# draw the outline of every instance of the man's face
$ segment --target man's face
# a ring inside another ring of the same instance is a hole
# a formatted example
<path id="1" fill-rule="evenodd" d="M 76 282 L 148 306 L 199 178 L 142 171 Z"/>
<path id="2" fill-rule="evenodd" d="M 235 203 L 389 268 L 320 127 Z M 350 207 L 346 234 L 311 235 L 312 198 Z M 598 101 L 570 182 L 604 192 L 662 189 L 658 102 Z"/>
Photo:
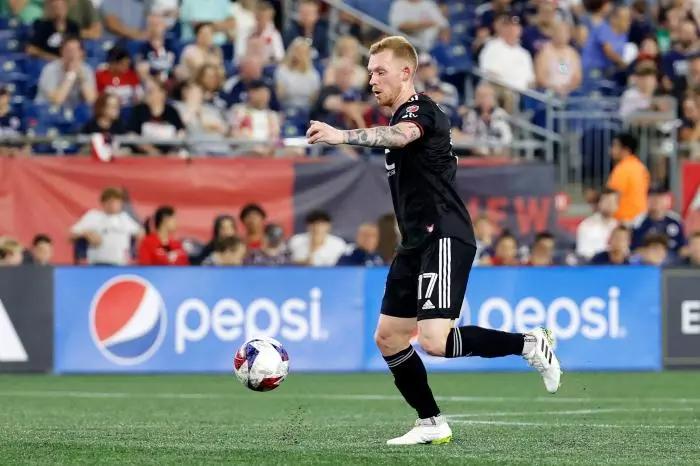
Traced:
<path id="1" fill-rule="evenodd" d="M 411 79 L 411 71 L 409 66 L 400 60 L 394 58 L 393 52 L 389 50 L 385 50 L 369 57 L 368 70 L 370 74 L 370 79 L 369 83 L 377 101 L 380 106 L 390 106 L 395 102 L 401 91 L 403 83 Z"/>
<path id="2" fill-rule="evenodd" d="M 508 20 L 507 24 L 503 24 L 500 30 L 502 35 L 503 40 L 510 45 L 514 46 L 520 43 L 520 39 L 522 34 L 522 28 L 519 23 Z"/>
<path id="3" fill-rule="evenodd" d="M 610 150 L 610 154 L 612 158 L 614 161 L 618 161 L 623 158 L 626 153 L 626 152 L 623 148 L 623 147 L 617 139 L 614 139 L 611 146 Z"/>
<path id="4" fill-rule="evenodd" d="M 123 201 L 118 198 L 111 198 L 103 201 L 103 209 L 106 214 L 111 215 L 119 214 L 123 208 Z"/>
<path id="5" fill-rule="evenodd" d="M 643 248 L 641 252 L 643 262 L 646 264 L 659 266 L 663 264 L 667 257 L 668 252 L 667 248 L 663 245 L 656 243 L 655 243 Z"/>
<path id="6" fill-rule="evenodd" d="M 619 206 L 617 194 L 603 194 L 600 199 L 598 203 L 598 209 L 601 214 L 605 217 L 612 217 L 617 211 Z"/>
<path id="7" fill-rule="evenodd" d="M 691 21 L 683 21 L 680 27 L 679 41 L 683 47 L 687 48 L 694 45 L 698 39 L 697 34 L 697 30 L 695 24 Z"/>
<path id="8" fill-rule="evenodd" d="M 33 246 L 31 253 L 34 259 L 35 263 L 42 265 L 46 265 L 50 264 L 53 256 L 53 247 L 51 243 L 46 241 L 42 241 Z"/>
<path id="9" fill-rule="evenodd" d="M 375 252 L 378 246 L 379 240 L 379 231 L 377 227 L 372 225 L 362 225 L 358 230 L 356 241 L 358 247 L 363 250 L 367 252 L 371 253 Z"/>
<path id="10" fill-rule="evenodd" d="M 621 252 L 626 253 L 629 251 L 630 243 L 630 236 L 629 232 L 620 230 L 616 230 L 611 233 L 610 239 L 610 250 L 616 252 Z"/>
<path id="11" fill-rule="evenodd" d="M 147 19 L 147 30 L 150 37 L 163 38 L 167 29 L 167 25 L 163 17 L 160 15 L 150 14 Z"/>
<path id="12" fill-rule="evenodd" d="M 82 50 L 80 45 L 78 41 L 74 40 L 70 40 L 62 46 L 61 51 L 61 56 L 64 63 L 69 63 L 81 60 L 82 58 Z"/>
<path id="13" fill-rule="evenodd" d="M 614 15 L 613 15 L 611 23 L 614 28 L 619 31 L 628 31 L 630 27 L 631 23 L 631 14 L 629 8 L 621 8 L 623 7 L 617 9 Z"/>
<path id="14" fill-rule="evenodd" d="M 331 223 L 324 221 L 317 221 L 307 225 L 307 229 L 310 235 L 317 240 L 321 241 L 325 239 L 331 230 Z"/>
<path id="15" fill-rule="evenodd" d="M 249 234 L 259 234 L 263 232 L 264 226 L 264 217 L 260 213 L 256 211 L 252 211 L 245 216 L 242 221 L 246 229 Z"/>
<path id="16" fill-rule="evenodd" d="M 319 12 L 318 7 L 316 4 L 304 2 L 300 4 L 298 13 L 299 23 L 304 26 L 312 26 L 316 24 L 319 18 Z"/>
<path id="17" fill-rule="evenodd" d="M 666 195 L 662 194 L 654 193 L 648 197 L 648 203 L 649 213 L 654 217 L 663 217 L 666 213 L 668 208 Z"/>
<path id="18" fill-rule="evenodd" d="M 247 81 L 258 79 L 262 76 L 262 66 L 261 62 L 257 59 L 253 57 L 248 57 L 241 61 L 239 73 L 242 80 Z"/>
<path id="19" fill-rule="evenodd" d="M 496 104 L 496 99 L 495 92 L 493 88 L 489 86 L 478 86 L 475 95 L 475 104 L 479 109 L 486 110 L 490 110 L 494 108 Z"/>
<path id="20" fill-rule="evenodd" d="M 50 0 L 46 3 L 48 16 L 53 19 L 63 19 L 67 17 L 68 9 L 66 0 Z"/>

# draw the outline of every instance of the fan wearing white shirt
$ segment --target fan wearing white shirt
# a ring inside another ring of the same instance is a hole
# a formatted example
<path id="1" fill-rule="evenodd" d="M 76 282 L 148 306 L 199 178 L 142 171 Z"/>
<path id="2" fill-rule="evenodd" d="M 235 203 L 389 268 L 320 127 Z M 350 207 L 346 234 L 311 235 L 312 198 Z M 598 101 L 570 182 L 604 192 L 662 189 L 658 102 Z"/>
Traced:
<path id="1" fill-rule="evenodd" d="M 101 195 L 102 209 L 92 209 L 85 213 L 81 218 L 71 229 L 71 239 L 74 241 L 82 238 L 88 241 L 87 260 L 88 264 L 125 265 L 130 262 L 130 250 L 132 237 L 141 237 L 143 233 L 141 227 L 130 215 L 123 211 L 123 192 L 117 188 L 106 188 Z"/>
<path id="2" fill-rule="evenodd" d="M 347 249 L 347 245 L 344 240 L 329 233 L 332 227 L 330 215 L 325 212 L 321 211 L 312 211 L 306 217 L 307 232 L 295 235 L 289 240 L 288 244 L 291 254 L 293 262 L 301 265 L 322 266 L 334 266 Z"/>
<path id="3" fill-rule="evenodd" d="M 503 14 L 496 19 L 495 24 L 498 36 L 486 43 L 479 57 L 479 67 L 485 72 L 502 81 L 508 86 L 520 91 L 525 90 L 532 86 L 535 81 L 535 75 L 532 57 L 520 44 L 522 29 L 519 17 Z"/>
<path id="4" fill-rule="evenodd" d="M 618 226 L 618 222 L 614 216 L 618 209 L 619 195 L 615 190 L 605 188 L 598 199 L 597 211 L 582 221 L 577 228 L 576 248 L 576 252 L 580 257 L 590 260 L 594 255 L 607 250 L 610 236 L 613 230 Z"/>

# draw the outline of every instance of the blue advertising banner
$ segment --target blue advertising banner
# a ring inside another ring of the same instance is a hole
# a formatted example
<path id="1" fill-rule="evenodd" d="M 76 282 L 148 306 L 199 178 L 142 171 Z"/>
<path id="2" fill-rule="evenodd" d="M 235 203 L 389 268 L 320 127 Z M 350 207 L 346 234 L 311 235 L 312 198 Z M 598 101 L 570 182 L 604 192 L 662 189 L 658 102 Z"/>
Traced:
<path id="1" fill-rule="evenodd" d="M 232 370 L 233 355 L 240 344 L 248 338 L 265 335 L 279 339 L 290 354 L 292 370 L 309 371 L 319 370 L 342 371 L 363 369 L 364 359 L 364 294 L 365 272 L 359 268 L 325 269 L 292 268 L 288 269 L 142 268 L 58 268 L 55 272 L 55 372 L 215 372 Z"/>
<path id="2" fill-rule="evenodd" d="M 652 267 L 611 267 L 523 268 L 477 268 L 472 271 L 467 296 L 458 325 L 476 325 L 508 331 L 522 332 L 544 325 L 553 330 L 558 340 L 557 352 L 564 370 L 660 370 L 661 361 L 660 270 Z M 386 269 L 367 270 L 367 304 L 366 327 L 368 331 L 365 347 L 366 370 L 386 370 L 385 363 L 374 346 L 372 332 L 377 320 L 385 283 Z M 433 370 L 526 370 L 527 366 L 522 358 L 514 356 L 496 359 L 473 358 L 447 359 L 431 357 L 421 352 L 427 367 Z"/>

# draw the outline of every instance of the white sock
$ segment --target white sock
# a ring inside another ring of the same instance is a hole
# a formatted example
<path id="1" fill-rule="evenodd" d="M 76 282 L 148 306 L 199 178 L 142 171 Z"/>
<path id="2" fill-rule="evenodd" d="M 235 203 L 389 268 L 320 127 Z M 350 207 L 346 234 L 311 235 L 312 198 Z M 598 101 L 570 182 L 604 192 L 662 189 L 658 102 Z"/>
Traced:
<path id="1" fill-rule="evenodd" d="M 525 334 L 524 337 L 524 344 L 522 352 L 523 355 L 526 355 L 530 353 L 536 346 L 537 340 L 535 336 L 529 334 Z"/>

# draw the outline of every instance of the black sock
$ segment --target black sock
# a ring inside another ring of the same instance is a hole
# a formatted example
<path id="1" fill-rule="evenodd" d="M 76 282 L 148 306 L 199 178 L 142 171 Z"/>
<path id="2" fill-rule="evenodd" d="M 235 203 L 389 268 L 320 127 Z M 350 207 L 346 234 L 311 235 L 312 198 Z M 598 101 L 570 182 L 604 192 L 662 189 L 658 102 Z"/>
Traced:
<path id="1" fill-rule="evenodd" d="M 445 357 L 452 358 L 466 356 L 478 356 L 487 358 L 500 357 L 510 355 L 521 355 L 523 350 L 524 340 L 524 335 L 519 333 L 511 333 L 474 326 L 465 326 L 451 329 L 446 343 Z"/>
<path id="2" fill-rule="evenodd" d="M 398 353 L 391 356 L 383 356 L 394 376 L 396 386 L 410 406 L 416 410 L 419 418 L 423 419 L 439 415 L 440 412 L 431 390 L 428 384 L 427 373 L 421 359 L 412 346 L 410 346 Z"/>

